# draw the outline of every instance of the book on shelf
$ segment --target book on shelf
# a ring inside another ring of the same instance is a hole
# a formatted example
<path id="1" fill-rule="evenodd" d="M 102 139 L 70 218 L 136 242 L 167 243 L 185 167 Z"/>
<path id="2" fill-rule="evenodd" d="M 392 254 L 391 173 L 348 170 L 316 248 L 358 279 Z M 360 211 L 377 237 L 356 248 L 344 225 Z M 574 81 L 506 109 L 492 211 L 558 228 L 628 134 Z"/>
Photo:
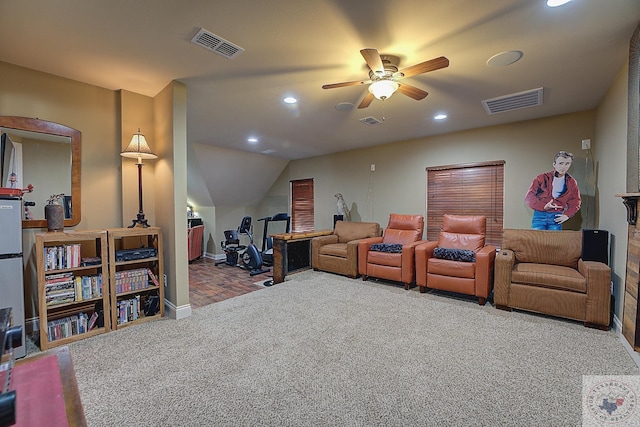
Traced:
<path id="1" fill-rule="evenodd" d="M 103 292 L 102 273 L 96 275 L 88 276 L 74 276 L 72 272 L 64 273 L 49 275 L 45 280 L 45 293 L 47 305 L 52 305 L 71 302 L 78 302 L 103 297 Z"/>
<path id="2" fill-rule="evenodd" d="M 50 342 L 80 334 L 85 333 L 88 331 L 87 327 L 88 317 L 85 313 L 81 312 L 76 315 L 50 321 L 47 324 L 47 337 Z"/>
<path id="3" fill-rule="evenodd" d="M 150 268 L 147 268 L 147 271 L 148 275 L 151 279 L 154 285 L 159 287 L 160 285 L 158 279 L 154 273 Z"/>
<path id="4" fill-rule="evenodd" d="M 75 268 L 80 266 L 81 258 L 81 244 L 76 243 L 74 244 L 56 246 L 48 246 L 44 247 L 44 263 L 45 271 Z"/>
<path id="5" fill-rule="evenodd" d="M 141 308 L 140 295 L 136 295 L 134 298 L 120 300 L 117 302 L 118 318 L 118 324 L 120 325 L 132 321 L 136 320 L 140 318 Z"/>
<path id="6" fill-rule="evenodd" d="M 137 268 L 139 269 L 122 270 L 115 273 L 116 293 L 122 293 L 145 289 L 149 287 L 149 277 L 146 268 Z"/>
<path id="7" fill-rule="evenodd" d="M 88 329 L 86 330 L 90 331 L 94 328 L 98 319 L 98 313 L 96 312 L 94 312 L 90 318 L 88 322 Z"/>

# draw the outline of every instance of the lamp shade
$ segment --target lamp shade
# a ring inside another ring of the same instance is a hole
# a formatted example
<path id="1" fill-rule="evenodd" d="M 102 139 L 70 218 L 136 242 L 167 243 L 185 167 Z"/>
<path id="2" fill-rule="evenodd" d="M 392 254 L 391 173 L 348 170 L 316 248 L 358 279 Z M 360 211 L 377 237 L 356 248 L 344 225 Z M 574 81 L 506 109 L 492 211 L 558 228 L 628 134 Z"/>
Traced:
<path id="1" fill-rule="evenodd" d="M 379 80 L 372 83 L 368 88 L 369 92 L 373 94 L 377 99 L 382 100 L 389 98 L 398 88 L 400 86 L 395 81 L 389 80 Z"/>
<path id="2" fill-rule="evenodd" d="M 144 135 L 143 136 L 138 129 L 138 133 L 134 134 L 128 146 L 121 152 L 121 156 L 129 158 L 144 159 L 156 159 L 158 156 L 152 153 Z"/>

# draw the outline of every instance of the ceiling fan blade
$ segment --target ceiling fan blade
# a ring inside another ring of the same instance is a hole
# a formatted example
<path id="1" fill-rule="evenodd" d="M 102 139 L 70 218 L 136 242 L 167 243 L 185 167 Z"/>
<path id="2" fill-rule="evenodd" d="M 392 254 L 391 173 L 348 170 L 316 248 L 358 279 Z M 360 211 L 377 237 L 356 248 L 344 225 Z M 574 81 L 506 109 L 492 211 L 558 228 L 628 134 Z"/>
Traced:
<path id="1" fill-rule="evenodd" d="M 449 60 L 445 57 L 439 57 L 434 59 L 417 64 L 406 68 L 400 71 L 403 75 L 403 77 L 409 77 L 420 74 L 448 67 L 449 65 Z"/>
<path id="2" fill-rule="evenodd" d="M 366 108 L 370 105 L 374 98 L 375 98 L 373 94 L 368 92 L 364 98 L 358 106 L 358 109 L 362 109 Z"/>
<path id="3" fill-rule="evenodd" d="M 399 92 L 416 100 L 420 100 L 426 97 L 429 94 L 423 90 L 413 86 L 405 84 L 399 84 L 398 91 Z"/>
<path id="4" fill-rule="evenodd" d="M 384 68 L 382 60 L 377 50 L 370 48 L 362 49 L 360 52 L 365 60 L 370 69 L 376 74 L 380 74 L 384 73 Z"/>
<path id="5" fill-rule="evenodd" d="M 359 85 L 361 85 L 371 83 L 370 79 L 367 81 L 358 81 L 344 82 L 331 84 L 327 84 L 322 86 L 323 89 L 327 89 L 352 86 Z"/>

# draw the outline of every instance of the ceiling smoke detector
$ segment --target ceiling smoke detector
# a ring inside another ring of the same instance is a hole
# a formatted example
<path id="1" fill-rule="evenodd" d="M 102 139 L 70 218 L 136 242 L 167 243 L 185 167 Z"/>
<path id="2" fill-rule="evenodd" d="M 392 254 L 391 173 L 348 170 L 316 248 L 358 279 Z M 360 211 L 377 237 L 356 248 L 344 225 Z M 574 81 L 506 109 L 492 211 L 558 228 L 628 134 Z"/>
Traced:
<path id="1" fill-rule="evenodd" d="M 227 58 L 231 59 L 240 54 L 244 51 L 244 49 L 202 28 L 191 38 L 191 42 L 204 48 Z"/>
<path id="2" fill-rule="evenodd" d="M 521 92 L 490 99 L 482 100 L 482 104 L 488 114 L 493 114 L 516 110 L 519 109 L 542 105 L 543 101 L 543 88 L 539 88 Z"/>

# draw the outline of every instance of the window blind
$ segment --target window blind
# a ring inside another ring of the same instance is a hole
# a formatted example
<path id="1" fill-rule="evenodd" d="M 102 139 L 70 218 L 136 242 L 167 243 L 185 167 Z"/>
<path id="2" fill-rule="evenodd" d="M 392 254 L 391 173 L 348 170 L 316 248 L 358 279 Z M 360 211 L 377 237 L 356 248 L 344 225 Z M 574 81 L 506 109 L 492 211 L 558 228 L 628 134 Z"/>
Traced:
<path id="1" fill-rule="evenodd" d="M 310 231 L 314 229 L 314 182 L 312 178 L 310 179 L 294 180 L 290 181 L 291 187 L 291 195 L 292 205 L 291 209 L 292 215 L 292 232 Z"/>
<path id="2" fill-rule="evenodd" d="M 442 226 L 443 214 L 468 215 L 484 215 L 487 219 L 486 243 L 501 247 L 502 237 L 504 202 L 503 198 L 504 178 L 504 167 L 505 161 L 490 162 L 432 167 L 427 167 L 427 240 L 437 240 Z"/>

